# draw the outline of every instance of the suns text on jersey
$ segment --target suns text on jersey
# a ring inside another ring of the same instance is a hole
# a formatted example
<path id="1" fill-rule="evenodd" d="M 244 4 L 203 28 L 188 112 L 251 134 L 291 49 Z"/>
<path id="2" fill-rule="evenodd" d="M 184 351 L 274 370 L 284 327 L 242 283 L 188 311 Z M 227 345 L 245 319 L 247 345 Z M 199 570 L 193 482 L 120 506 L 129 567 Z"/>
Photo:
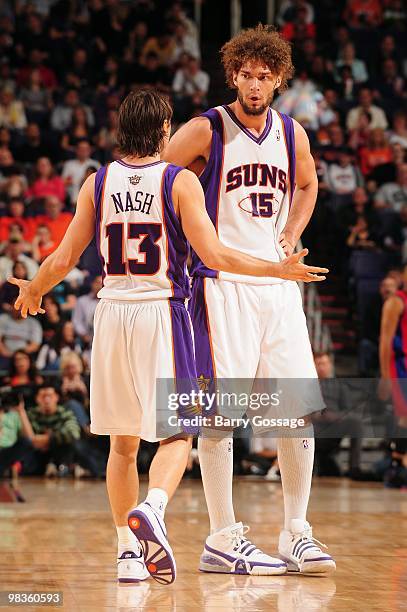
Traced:
<path id="1" fill-rule="evenodd" d="M 287 173 L 282 169 L 276 166 L 263 163 L 252 163 L 235 167 L 228 171 L 226 177 L 226 193 L 232 191 L 242 186 L 249 187 L 258 185 L 264 187 L 269 186 L 275 189 L 276 188 L 284 194 L 287 192 Z"/>
<path id="2" fill-rule="evenodd" d="M 137 191 L 132 194 L 128 191 L 124 193 L 117 192 L 116 194 L 111 194 L 116 214 L 126 212 L 140 212 L 149 215 L 154 198 L 154 194 L 146 193 L 142 191 Z"/>

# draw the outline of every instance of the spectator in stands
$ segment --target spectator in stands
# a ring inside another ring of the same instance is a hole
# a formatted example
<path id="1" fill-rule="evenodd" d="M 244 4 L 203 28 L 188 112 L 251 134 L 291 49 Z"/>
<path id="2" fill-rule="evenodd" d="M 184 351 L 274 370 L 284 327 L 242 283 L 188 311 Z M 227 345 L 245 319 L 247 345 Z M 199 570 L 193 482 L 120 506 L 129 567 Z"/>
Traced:
<path id="1" fill-rule="evenodd" d="M 34 259 L 40 264 L 49 255 L 57 248 L 57 244 L 52 239 L 51 232 L 47 224 L 38 224 L 36 232 L 32 242 L 32 254 Z"/>
<path id="2" fill-rule="evenodd" d="M 72 116 L 75 108 L 80 105 L 80 100 L 78 92 L 76 89 L 69 89 L 65 94 L 63 104 L 56 105 L 51 114 L 51 127 L 58 132 L 64 132 L 70 128 L 72 120 Z M 93 126 L 94 124 L 94 119 L 92 111 L 89 107 L 85 106 L 85 111 L 87 115 L 88 125 Z"/>
<path id="3" fill-rule="evenodd" d="M 75 332 L 79 336 L 83 343 L 84 347 L 89 347 L 91 344 L 93 336 L 93 324 L 94 314 L 98 301 L 97 295 L 102 286 L 102 276 L 98 276 L 93 279 L 91 286 L 91 291 L 86 295 L 79 297 L 73 312 L 72 320 Z"/>
<path id="4" fill-rule="evenodd" d="M 170 66 L 173 60 L 176 47 L 176 44 L 174 39 L 169 33 L 164 31 L 157 36 L 153 36 L 148 39 L 141 52 L 139 62 L 141 66 L 145 65 L 147 56 L 151 53 L 154 53 L 157 57 L 159 66 Z"/>
<path id="5" fill-rule="evenodd" d="M 377 186 L 380 186 L 385 183 L 394 183 L 397 179 L 397 170 L 403 163 L 407 163 L 407 150 L 402 148 L 401 144 L 396 142 L 391 145 L 392 158 L 390 162 L 376 166 L 368 178 L 374 180 Z"/>
<path id="6" fill-rule="evenodd" d="M 24 249 L 24 245 L 21 239 L 13 238 L 8 243 L 0 259 L 0 285 L 10 276 L 14 265 L 18 261 L 23 263 L 26 267 L 29 281 L 33 278 L 38 269 L 38 264 L 30 257 L 24 254 L 23 249 Z"/>
<path id="7" fill-rule="evenodd" d="M 359 250 L 366 249 L 370 250 L 374 249 L 377 245 L 372 232 L 369 222 L 368 217 L 361 215 L 350 229 L 346 243 L 349 248 Z"/>
<path id="8" fill-rule="evenodd" d="M 362 87 L 359 93 L 359 106 L 351 109 L 348 114 L 346 120 L 346 125 L 348 130 L 352 130 L 358 127 L 360 114 L 363 112 L 368 112 L 371 117 L 370 125 L 370 129 L 380 128 L 384 130 L 387 129 L 388 124 L 384 110 L 372 104 L 372 91 L 367 87 Z"/>
<path id="9" fill-rule="evenodd" d="M 0 369 L 8 368 L 12 357 L 15 351 L 22 349 L 31 355 L 37 353 L 40 347 L 42 340 L 42 331 L 41 326 L 37 320 L 32 317 L 22 318 L 20 311 L 12 308 L 11 312 L 0 314 Z"/>
<path id="10" fill-rule="evenodd" d="M 7 215 L 1 218 L 0 231 L 0 244 L 6 241 L 9 235 L 9 226 L 15 223 L 18 223 L 22 227 L 24 240 L 29 241 L 32 239 L 35 229 L 35 222 L 33 218 L 24 216 L 25 210 L 24 199 L 16 197 L 11 199 L 8 204 L 7 211 Z"/>
<path id="11" fill-rule="evenodd" d="M 170 92 L 170 73 L 168 69 L 165 65 L 160 65 L 159 60 L 159 55 L 152 51 L 146 54 L 144 63 L 136 72 L 135 77 L 139 83 L 145 86 L 153 86 L 163 92 Z"/>
<path id="12" fill-rule="evenodd" d="M 64 202 L 66 196 L 64 180 L 56 174 L 54 169 L 48 157 L 40 157 L 36 163 L 35 172 L 35 177 L 33 182 L 26 192 L 26 197 L 36 199 L 42 199 L 51 196 L 55 196 L 62 202 Z"/>
<path id="13" fill-rule="evenodd" d="M 356 127 L 350 131 L 349 140 L 349 146 L 355 150 L 360 151 L 363 147 L 367 147 L 370 137 L 371 129 L 370 131 L 371 116 L 369 112 L 362 110 L 359 115 Z"/>
<path id="14" fill-rule="evenodd" d="M 338 73 L 345 66 L 350 68 L 352 77 L 355 83 L 359 84 L 367 81 L 368 75 L 365 63 L 361 60 L 356 58 L 355 47 L 353 43 L 349 42 L 344 46 L 342 50 L 339 58 L 336 63 L 336 69 Z M 337 80 L 339 81 L 339 77 Z"/>
<path id="15" fill-rule="evenodd" d="M 36 394 L 36 406 L 27 412 L 34 432 L 36 435 L 33 441 L 34 450 L 30 459 L 30 464 L 25 472 L 37 474 L 56 475 L 58 466 L 68 466 L 74 462 L 75 454 L 75 443 L 80 437 L 80 428 L 77 420 L 72 411 L 59 404 L 59 395 L 55 387 L 47 382 L 40 386 Z"/>
<path id="16" fill-rule="evenodd" d="M 54 335 L 49 342 L 42 345 L 37 358 L 36 365 L 39 370 L 57 370 L 60 366 L 60 359 L 65 353 L 74 351 L 80 355 L 82 351 L 80 344 L 75 338 L 75 335 L 73 325 L 71 321 L 66 321 L 57 327 Z"/>
<path id="17" fill-rule="evenodd" d="M 35 436 L 26 412 L 23 399 L 16 393 L 3 393 L 0 397 L 0 478 L 3 476 L 5 471 L 17 462 L 24 463 L 30 457 L 32 448 L 31 441 Z"/>
<path id="18" fill-rule="evenodd" d="M 382 8 L 379 0 L 348 0 L 344 14 L 344 18 L 347 23 L 349 23 L 350 27 L 356 30 L 363 29 L 372 29 L 377 27 L 382 22 Z"/>
<path id="19" fill-rule="evenodd" d="M 190 56 L 198 60 L 200 59 L 200 50 L 196 36 L 191 35 L 188 31 L 187 25 L 182 21 L 175 22 L 174 33 L 175 48 L 173 56 L 170 64 L 175 64 L 183 53 L 186 53 Z"/>
<path id="20" fill-rule="evenodd" d="M 209 75 L 204 71 L 200 69 L 199 61 L 195 58 L 190 56 L 185 67 L 176 71 L 173 83 L 172 88 L 177 97 L 178 106 L 183 106 L 184 111 L 189 110 L 196 105 L 205 104 L 209 86 Z"/>
<path id="21" fill-rule="evenodd" d="M 338 162 L 329 165 L 327 173 L 327 181 L 328 187 L 335 196 L 333 204 L 336 207 L 349 201 L 350 197 L 357 187 L 362 186 L 362 177 L 358 169 L 352 161 L 352 151 L 345 147 L 338 152 Z"/>
<path id="22" fill-rule="evenodd" d="M 404 148 L 402 149 L 407 149 L 407 116 L 406 111 L 402 110 L 395 113 L 393 117 L 392 125 L 392 129 L 389 134 L 389 140 L 390 144 L 399 144 Z"/>
<path id="23" fill-rule="evenodd" d="M 39 69 L 33 69 L 30 75 L 27 87 L 22 89 L 21 94 L 21 100 L 25 109 L 28 121 L 44 125 L 46 121 L 48 113 L 51 109 L 52 105 L 52 99 L 49 91 L 43 85 L 41 75 Z"/>
<path id="24" fill-rule="evenodd" d="M 361 314 L 360 329 L 360 339 L 358 347 L 359 375 L 365 377 L 375 377 L 378 372 L 379 361 L 378 360 L 378 348 L 381 316 L 383 304 L 388 298 L 396 293 L 398 289 L 397 283 L 394 278 L 387 276 L 381 281 L 378 293 L 370 297 L 365 309 Z"/>
<path id="25" fill-rule="evenodd" d="M 377 166 L 388 163 L 392 160 L 392 151 L 389 145 L 383 129 L 379 128 L 371 129 L 367 148 L 363 147 L 360 151 L 360 161 L 362 173 L 366 176 L 370 175 L 371 173 Z"/>
<path id="26" fill-rule="evenodd" d="M 323 351 L 314 354 L 314 359 L 322 393 L 326 408 L 319 416 L 314 416 L 313 421 L 315 436 L 315 445 L 316 467 L 319 476 L 341 476 L 340 469 L 335 460 L 333 455 L 339 451 L 340 443 L 344 437 L 350 437 L 348 474 L 351 478 L 358 479 L 363 475 L 360 468 L 361 454 L 361 443 L 363 432 L 362 424 L 359 418 L 351 415 L 352 406 L 346 394 L 344 384 L 338 379 L 334 379 L 333 362 L 329 353 Z"/>
<path id="27" fill-rule="evenodd" d="M 407 164 L 403 163 L 398 167 L 397 172 L 396 182 L 392 183 L 386 183 L 378 190 L 374 201 L 376 209 L 400 212 L 403 207 L 407 205 Z"/>
<path id="28" fill-rule="evenodd" d="M 48 196 L 45 201 L 44 208 L 46 214 L 37 216 L 37 225 L 45 225 L 50 229 L 52 239 L 56 244 L 58 246 L 64 236 L 73 216 L 71 212 L 62 212 L 63 206 L 62 202 L 55 196 Z"/>
<path id="29" fill-rule="evenodd" d="M 89 396 L 89 393 L 85 383 L 82 377 L 83 369 L 83 363 L 77 352 L 70 351 L 64 353 L 61 358 L 60 364 L 61 380 L 62 378 L 61 389 L 62 396 L 66 402 L 68 399 L 75 399 L 83 405 L 87 405 Z"/>
<path id="30" fill-rule="evenodd" d="M 400 107 L 406 99 L 405 80 L 400 73 L 396 60 L 388 58 L 383 61 L 380 73 L 376 83 L 374 84 L 374 88 L 378 96 L 381 103 L 386 105 L 390 112 Z"/>
<path id="31" fill-rule="evenodd" d="M 91 147 L 88 140 L 80 140 L 76 146 L 76 159 L 65 161 L 62 172 L 62 176 L 65 180 L 65 184 L 67 185 L 68 195 L 72 206 L 75 206 L 79 190 L 82 184 L 85 172 L 89 166 L 100 167 L 100 165 L 98 161 L 90 157 L 91 153 Z"/>
<path id="32" fill-rule="evenodd" d="M 20 162 L 30 164 L 36 163 L 39 158 L 50 156 L 50 150 L 53 156 L 52 148 L 48 144 L 44 142 L 38 123 L 29 123 L 26 127 L 23 140 L 16 149 L 16 157 Z"/>
<path id="33" fill-rule="evenodd" d="M 41 384 L 43 381 L 42 377 L 37 373 L 36 367 L 32 360 L 32 355 L 23 350 L 16 350 L 11 358 L 9 370 L 9 376 L 4 381 L 4 383 L 13 387 L 20 387 L 24 386 L 27 387 Z"/>
<path id="34" fill-rule="evenodd" d="M 12 306 L 15 300 L 18 296 L 18 288 L 14 285 L 7 282 L 4 282 L 0 289 L 0 310 L 3 312 L 11 312 Z M 14 263 L 12 270 L 12 275 L 16 278 L 27 280 L 27 268 L 23 262 L 18 261 Z"/>
<path id="35" fill-rule="evenodd" d="M 43 332 L 43 341 L 46 343 L 50 343 L 61 330 L 63 323 L 63 319 L 60 307 L 54 296 L 51 294 L 46 294 L 42 300 L 42 307 L 45 311 L 44 313 L 39 315 L 38 319 L 41 325 Z"/>
<path id="36" fill-rule="evenodd" d="M 50 68 L 44 64 L 44 53 L 38 48 L 35 47 L 30 50 L 28 58 L 28 62 L 21 67 L 17 74 L 17 83 L 19 87 L 26 87 L 29 83 L 30 77 L 33 70 L 38 70 L 42 85 L 47 89 L 51 91 L 55 89 L 58 84 L 55 72 Z M 44 40 L 47 40 L 46 36 Z"/>
<path id="37" fill-rule="evenodd" d="M 304 0 L 284 0 L 281 5 L 277 17 L 277 22 L 281 27 L 288 22 L 292 21 L 296 18 L 298 11 L 305 9 L 306 13 L 306 23 L 314 23 L 314 9 L 312 5 Z"/>
<path id="38" fill-rule="evenodd" d="M 15 162 L 11 151 L 7 149 L 0 149 L 0 192 L 8 199 L 16 197 L 21 197 L 27 187 L 27 180 L 21 169 L 19 167 Z"/>
<path id="39" fill-rule="evenodd" d="M 15 99 L 14 94 L 10 89 L 2 89 L 0 93 L 0 126 L 3 126 L 12 130 L 23 130 L 27 124 L 27 120 L 23 105 L 21 101 Z"/>

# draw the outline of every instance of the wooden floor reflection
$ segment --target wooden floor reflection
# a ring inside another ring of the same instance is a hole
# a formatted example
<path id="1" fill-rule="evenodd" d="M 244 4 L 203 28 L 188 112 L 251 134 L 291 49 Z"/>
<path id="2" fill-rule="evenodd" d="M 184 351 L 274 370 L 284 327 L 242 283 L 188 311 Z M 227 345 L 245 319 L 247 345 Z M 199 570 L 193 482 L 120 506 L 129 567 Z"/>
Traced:
<path id="1" fill-rule="evenodd" d="M 118 587 L 115 582 L 115 531 L 111 523 L 104 482 L 46 481 L 22 480 L 21 485 L 27 504 L 0 504 L 0 590 L 30 590 L 39 591 L 62 590 L 64 594 L 64 610 L 89 612 L 107 610 L 138 610 L 175 612 L 196 610 L 253 612 L 260 611 L 296 612 L 331 611 L 372 611 L 395 612 L 407 609 L 407 492 L 384 489 L 381 485 L 357 484 L 344 480 L 315 480 L 309 516 L 316 537 L 329 545 L 329 551 L 336 558 L 338 569 L 332 579 L 291 576 L 275 577 L 245 577 L 198 573 L 197 567 L 201 546 L 209 528 L 201 484 L 197 481 L 184 481 L 176 497 L 169 505 L 167 517 L 169 536 L 177 559 L 178 577 L 173 586 L 165 587 L 151 581 L 129 587 Z M 252 527 L 249 537 L 269 552 L 275 551 L 282 514 L 281 485 L 274 483 L 237 480 L 234 495 L 238 518 Z M 24 610 L 46 610 L 38 607 L 23 607 Z"/>

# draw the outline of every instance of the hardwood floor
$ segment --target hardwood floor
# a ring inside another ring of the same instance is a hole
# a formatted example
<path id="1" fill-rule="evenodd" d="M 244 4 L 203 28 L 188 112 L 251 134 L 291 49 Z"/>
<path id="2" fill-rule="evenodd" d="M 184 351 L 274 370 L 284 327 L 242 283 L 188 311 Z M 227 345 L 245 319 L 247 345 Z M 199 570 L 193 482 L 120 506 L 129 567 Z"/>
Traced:
<path id="1" fill-rule="evenodd" d="M 162 586 L 150 580 L 135 586 L 119 587 L 115 581 L 116 534 L 111 521 L 104 482 L 19 480 L 27 504 L 0 503 L 0 591 L 17 590 L 49 591 L 62 589 L 64 596 L 63 610 L 89 612 L 107 610 L 139 610 L 176 612 L 203 611 L 245 611 L 312 612 L 321 610 L 355 612 L 375 611 L 396 612 L 407 609 L 407 492 L 385 489 L 380 484 L 358 484 L 345 480 L 315 479 L 309 514 L 316 538 L 327 544 L 337 563 L 337 573 L 331 578 L 295 576 L 265 577 L 248 577 L 198 573 L 197 566 L 203 542 L 209 528 L 202 488 L 199 481 L 184 481 L 168 508 L 167 521 L 169 536 L 178 563 L 178 578 L 172 586 Z M 280 484 L 254 481 L 235 480 L 234 498 L 238 519 L 251 526 L 250 538 L 269 553 L 275 552 L 282 515 L 282 494 Z M 46 610 L 39 607 L 24 607 L 23 610 Z M 146 489 L 145 481 L 141 486 L 142 495 Z"/>

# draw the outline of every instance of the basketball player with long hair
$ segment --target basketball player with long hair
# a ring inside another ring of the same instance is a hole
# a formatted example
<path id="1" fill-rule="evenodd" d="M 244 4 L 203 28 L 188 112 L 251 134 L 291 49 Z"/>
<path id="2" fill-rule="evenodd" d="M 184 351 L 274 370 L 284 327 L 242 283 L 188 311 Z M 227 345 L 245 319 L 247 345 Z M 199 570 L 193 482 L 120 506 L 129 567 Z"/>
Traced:
<path id="1" fill-rule="evenodd" d="M 189 241 L 207 268 L 263 277 L 268 275 L 307 282 L 323 280 L 326 269 L 307 266 L 299 262 L 306 250 L 282 262 L 263 261 L 222 245 L 206 212 L 203 190 L 196 176 L 188 170 L 162 161 L 160 155 L 169 138 L 172 109 L 164 97 L 153 91 L 130 92 L 120 107 L 117 138 L 123 156 L 87 178 L 79 194 L 75 215 L 59 247 L 43 263 L 32 282 L 10 279 L 21 290 L 14 306 L 25 316 L 43 312 L 40 299 L 66 276 L 95 234 L 103 271 L 103 284 L 94 318 L 94 335 L 91 362 L 91 432 L 101 435 L 110 435 L 111 445 L 107 471 L 107 489 L 118 536 L 118 582 L 137 582 L 151 576 L 162 584 L 170 584 L 175 579 L 176 565 L 166 534 L 164 516 L 167 503 L 175 491 L 185 469 L 191 444 L 190 429 L 162 440 L 157 434 L 157 409 L 165 410 L 165 406 L 156 406 L 156 378 L 183 383 L 183 392 L 198 390 L 190 324 L 185 302 L 190 294 L 186 265 Z M 161 442 L 149 471 L 149 490 L 145 501 L 137 506 L 139 487 L 136 460 L 140 439 Z M 284 573 L 285 565 L 280 562 L 277 569 Z"/>
<path id="2" fill-rule="evenodd" d="M 284 89 L 293 72 L 290 45 L 272 28 L 260 25 L 254 28 L 242 31 L 223 46 L 221 53 L 228 86 L 237 91 L 236 100 L 228 105 L 218 106 L 189 121 L 172 138 L 163 156 L 167 161 L 188 167 L 197 174 L 205 192 L 207 210 L 220 240 L 226 245 L 262 259 L 278 262 L 291 255 L 312 214 L 316 200 L 318 182 L 306 132 L 296 121 L 269 108 L 275 93 Z M 195 334 L 197 375 L 206 379 L 303 379 L 317 378 L 299 289 L 296 283 L 275 278 L 255 277 L 209 269 L 198 254 L 194 252 L 192 265 L 193 285 L 190 310 Z M 258 574 L 278 573 L 277 560 L 264 553 L 245 538 L 246 530 L 241 522 L 236 522 L 232 500 L 233 450 L 230 436 L 220 437 L 208 428 L 199 439 L 198 449 L 205 494 L 209 512 L 211 532 L 206 541 L 200 563 L 201 571 Z M 324 574 L 335 570 L 335 563 L 314 538 L 306 514 L 310 494 L 314 455 L 313 425 L 307 424 L 300 437 L 281 436 L 278 440 L 278 456 L 283 488 L 285 518 L 278 545 L 279 555 L 293 572 Z"/>

